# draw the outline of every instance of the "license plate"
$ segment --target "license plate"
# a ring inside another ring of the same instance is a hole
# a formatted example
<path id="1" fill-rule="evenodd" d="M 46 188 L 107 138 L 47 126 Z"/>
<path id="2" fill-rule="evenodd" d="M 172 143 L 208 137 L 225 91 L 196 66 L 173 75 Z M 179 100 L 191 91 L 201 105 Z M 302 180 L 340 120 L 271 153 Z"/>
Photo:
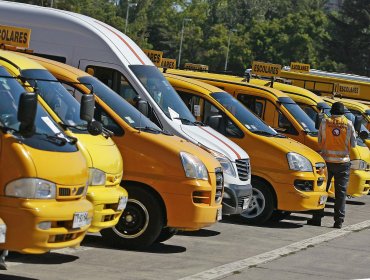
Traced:
<path id="1" fill-rule="evenodd" d="M 127 197 L 120 197 L 117 208 L 118 211 L 125 209 L 125 208 L 127 204 L 127 199 L 128 201 Z"/>
<path id="2" fill-rule="evenodd" d="M 242 209 L 244 210 L 248 208 L 250 200 L 249 196 L 248 198 L 244 198 L 243 203 Z"/>
<path id="3" fill-rule="evenodd" d="M 80 228 L 89 224 L 90 223 L 90 219 L 88 217 L 88 212 L 78 212 L 74 213 L 73 223 L 72 228 Z"/>
<path id="4" fill-rule="evenodd" d="M 218 208 L 220 209 L 217 209 L 217 221 L 218 221 L 222 220 L 222 208 Z"/>
<path id="5" fill-rule="evenodd" d="M 326 203 L 327 199 L 327 195 L 322 195 L 321 197 L 320 195 L 319 204 L 320 205 L 322 205 Z"/>

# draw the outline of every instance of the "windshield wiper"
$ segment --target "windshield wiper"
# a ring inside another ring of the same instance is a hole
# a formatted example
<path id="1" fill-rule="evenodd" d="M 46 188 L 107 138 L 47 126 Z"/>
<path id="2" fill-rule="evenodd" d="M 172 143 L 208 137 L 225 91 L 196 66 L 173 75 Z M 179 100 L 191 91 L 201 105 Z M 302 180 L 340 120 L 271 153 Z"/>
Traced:
<path id="1" fill-rule="evenodd" d="M 277 135 L 278 134 L 273 134 L 269 132 L 261 130 L 251 130 L 253 133 L 266 136 L 270 136 L 272 137 Z"/>
<path id="2" fill-rule="evenodd" d="M 199 121 L 191 121 L 185 118 L 177 117 L 173 118 L 176 119 L 178 119 L 182 121 L 183 122 L 185 123 L 183 124 L 190 124 L 194 125 L 205 126 L 205 124 Z"/>
<path id="3" fill-rule="evenodd" d="M 162 131 L 158 129 L 152 127 L 146 126 L 142 127 L 136 126 L 134 128 L 139 130 L 142 131 L 155 133 L 157 134 L 162 133 Z"/>
<path id="4" fill-rule="evenodd" d="M 80 124 L 74 125 L 70 125 L 60 122 L 58 123 L 64 130 L 68 128 L 72 128 L 82 131 L 87 131 L 87 124 Z"/>

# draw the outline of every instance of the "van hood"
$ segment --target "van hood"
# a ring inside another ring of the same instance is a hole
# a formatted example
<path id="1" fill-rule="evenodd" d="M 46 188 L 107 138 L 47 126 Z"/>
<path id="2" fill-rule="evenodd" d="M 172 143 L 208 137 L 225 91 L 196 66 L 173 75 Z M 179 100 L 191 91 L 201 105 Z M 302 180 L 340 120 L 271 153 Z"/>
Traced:
<path id="1" fill-rule="evenodd" d="M 118 174 L 122 173 L 123 166 L 121 154 L 117 147 L 111 138 L 106 138 L 100 135 L 94 136 L 87 134 L 75 134 L 77 137 L 79 142 L 84 148 L 91 158 L 92 166 L 93 167 L 101 170 L 108 174 Z"/>
<path id="2" fill-rule="evenodd" d="M 248 154 L 241 148 L 236 144 L 215 130 L 208 126 L 183 125 L 180 125 L 181 129 L 192 142 L 198 143 L 208 148 L 223 154 L 229 158 L 233 162 L 238 159 L 244 159 L 249 158 Z"/>

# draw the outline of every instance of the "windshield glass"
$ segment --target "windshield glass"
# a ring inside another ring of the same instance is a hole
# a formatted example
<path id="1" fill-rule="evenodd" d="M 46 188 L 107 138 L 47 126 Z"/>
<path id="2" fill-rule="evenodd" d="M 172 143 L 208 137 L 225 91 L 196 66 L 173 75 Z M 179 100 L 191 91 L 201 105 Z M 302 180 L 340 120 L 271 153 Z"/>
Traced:
<path id="1" fill-rule="evenodd" d="M 246 128 L 252 132 L 257 133 L 264 133 L 270 135 L 277 135 L 276 131 L 267 125 L 260 119 L 251 112 L 243 105 L 237 100 L 230 95 L 224 92 L 219 92 L 217 93 L 212 93 L 211 96 L 217 100 L 221 104 L 232 114 L 237 118 L 239 122 L 243 124 Z"/>
<path id="2" fill-rule="evenodd" d="M 21 75 L 26 78 L 29 83 L 33 86 L 35 86 L 35 78 L 37 83 L 37 87 L 40 95 L 44 100 L 58 116 L 64 124 L 72 126 L 86 126 L 87 122 L 80 119 L 80 104 L 69 93 L 56 79 L 53 75 L 46 70 L 39 69 L 23 70 Z M 78 130 L 74 130 L 74 132 L 79 132 Z M 41 81 L 43 80 L 49 80 L 51 81 Z M 42 80 L 36 80 L 41 78 Z"/>
<path id="3" fill-rule="evenodd" d="M 134 73 L 149 93 L 154 100 L 162 110 L 169 118 L 173 120 L 178 119 L 182 119 L 182 124 L 190 124 L 196 121 L 191 113 L 177 93 L 159 70 L 155 66 L 137 65 L 130 65 L 129 67 Z"/>
<path id="4" fill-rule="evenodd" d="M 68 144 L 59 146 L 60 141 L 56 138 L 51 139 L 47 136 L 56 136 L 60 138 L 66 139 L 66 137 L 58 126 L 45 111 L 39 103 L 37 106 L 37 111 L 35 119 L 35 126 L 36 130 L 34 135 L 31 137 L 21 139 L 23 143 L 34 148 L 49 151 L 59 151 L 68 152 L 77 151 L 77 148 L 73 145 Z M 9 128 L 18 131 L 20 124 L 17 118 L 18 104 L 21 94 L 26 91 L 17 80 L 13 79 L 7 71 L 2 67 L 0 67 L 0 93 L 0 126 Z M 16 137 L 16 134 L 12 134 Z M 9 78 L 3 77 L 8 76 Z"/>
<path id="5" fill-rule="evenodd" d="M 78 79 L 81 83 L 89 84 L 93 86 L 94 92 L 99 98 L 103 101 L 114 111 L 119 115 L 121 119 L 127 123 L 130 126 L 137 129 L 142 128 L 151 128 L 157 130 L 162 130 L 142 114 L 133 106 L 120 96 L 118 95 L 112 90 L 107 86 L 95 78 L 91 76 L 85 76 Z"/>
<path id="6" fill-rule="evenodd" d="M 312 135 L 317 135 L 318 131 L 315 127 L 315 123 L 291 98 L 287 97 L 280 97 L 279 100 L 283 106 L 287 109 L 303 128 L 305 131 Z"/>

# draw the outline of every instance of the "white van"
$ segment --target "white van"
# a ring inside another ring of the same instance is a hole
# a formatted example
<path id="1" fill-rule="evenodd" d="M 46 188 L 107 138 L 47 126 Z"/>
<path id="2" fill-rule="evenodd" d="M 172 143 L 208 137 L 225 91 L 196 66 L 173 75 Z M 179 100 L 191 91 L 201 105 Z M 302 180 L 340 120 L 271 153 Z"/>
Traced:
<path id="1" fill-rule="evenodd" d="M 251 177 L 249 157 L 245 151 L 221 134 L 209 127 L 198 123 L 176 92 L 157 68 L 139 47 L 128 37 L 114 28 L 104 23 L 89 17 L 71 12 L 19 3 L 0 1 L 0 25 L 17 26 L 31 29 L 30 49 L 37 55 L 63 62 L 88 72 L 98 78 L 131 103 L 137 102 L 138 97 L 149 104 L 149 116 L 157 125 L 163 129 L 188 140 L 206 149 L 220 161 L 224 171 L 225 190 L 223 206 L 223 214 L 239 214 L 247 208 L 252 194 L 252 188 L 250 182 Z"/>

